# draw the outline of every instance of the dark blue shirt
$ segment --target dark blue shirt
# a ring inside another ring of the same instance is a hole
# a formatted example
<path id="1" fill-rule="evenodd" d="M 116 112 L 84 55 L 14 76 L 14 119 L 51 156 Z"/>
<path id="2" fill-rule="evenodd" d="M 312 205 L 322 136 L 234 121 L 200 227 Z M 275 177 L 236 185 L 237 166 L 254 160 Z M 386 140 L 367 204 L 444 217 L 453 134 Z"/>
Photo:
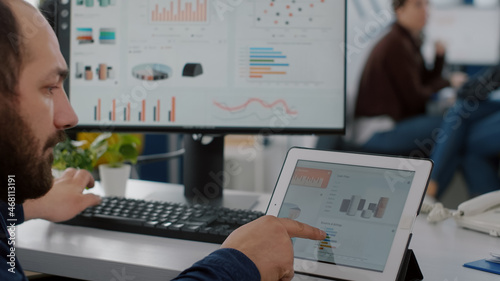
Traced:
<path id="1" fill-rule="evenodd" d="M 242 281 L 257 281 L 261 280 L 260 274 L 255 264 L 246 256 L 238 250 L 225 248 L 227 249 L 220 249 L 212 253 L 203 259 L 197 262 L 191 267 L 182 272 L 180 275 L 172 280 L 181 281 L 204 281 L 208 280 L 212 281 L 231 281 L 235 280 Z"/>
<path id="2" fill-rule="evenodd" d="M 0 200 L 0 276 L 0 280 L 18 281 L 16 280 L 28 281 L 17 259 L 16 252 L 17 242 L 16 229 L 15 225 L 17 225 L 24 222 L 24 211 L 22 205 L 17 205 L 12 209 L 8 210 L 9 206 L 4 202 Z"/>
<path id="3" fill-rule="evenodd" d="M 212 253 L 203 259 L 197 262 L 191 267 L 187 269 L 174 279 L 178 281 L 241 281 L 249 281 L 260 280 L 260 274 L 254 263 L 242 253 L 234 249 L 221 249 Z M 17 280 L 28 281 L 15 255 L 16 239 L 16 233 L 9 234 L 9 229 L 15 229 L 14 224 L 17 225 L 24 222 L 24 211 L 22 205 L 16 205 L 12 215 L 5 202 L 0 201 L 0 222 L 1 226 L 0 233 L 0 280 L 18 281 Z"/>

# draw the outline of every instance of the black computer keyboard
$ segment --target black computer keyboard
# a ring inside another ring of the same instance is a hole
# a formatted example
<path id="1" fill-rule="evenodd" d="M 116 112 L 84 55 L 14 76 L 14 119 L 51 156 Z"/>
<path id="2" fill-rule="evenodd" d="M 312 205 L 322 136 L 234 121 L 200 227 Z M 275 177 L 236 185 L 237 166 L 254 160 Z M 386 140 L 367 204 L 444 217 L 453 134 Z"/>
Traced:
<path id="1" fill-rule="evenodd" d="M 177 203 L 140 200 L 115 197 L 104 197 L 100 205 L 88 208 L 71 220 L 62 222 L 64 224 L 97 228 L 125 232 L 181 239 L 215 243 L 222 243 L 229 234 L 238 227 L 264 215 L 262 212 L 247 210 L 231 209 L 206 205 L 189 205 Z"/>

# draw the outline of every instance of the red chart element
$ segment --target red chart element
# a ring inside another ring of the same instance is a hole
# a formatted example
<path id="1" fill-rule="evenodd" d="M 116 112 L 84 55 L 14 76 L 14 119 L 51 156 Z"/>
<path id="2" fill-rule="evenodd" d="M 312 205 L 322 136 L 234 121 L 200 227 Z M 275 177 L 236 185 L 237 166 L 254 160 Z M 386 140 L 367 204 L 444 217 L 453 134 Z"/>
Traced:
<path id="1" fill-rule="evenodd" d="M 291 184 L 311 187 L 326 188 L 328 185 L 332 172 L 331 170 L 316 169 L 310 168 L 296 167 L 296 168 L 292 177 Z"/>
<path id="2" fill-rule="evenodd" d="M 207 0 L 196 0 L 196 4 L 188 2 L 183 4 L 184 1 L 178 0 L 173 0 L 169 3 L 165 2 L 162 6 L 155 4 L 154 8 L 151 12 L 151 21 L 154 22 L 207 22 Z M 176 7 L 174 7 L 174 2 L 176 2 Z"/>
<path id="3" fill-rule="evenodd" d="M 237 106 L 231 107 L 213 100 L 214 105 L 225 111 L 234 112 L 242 110 L 246 108 L 252 103 L 259 103 L 262 107 L 267 108 L 272 108 L 278 105 L 278 104 L 282 104 L 283 105 L 285 109 L 287 114 L 291 115 L 295 115 L 299 113 L 298 112 L 289 108 L 285 100 L 279 99 L 270 104 L 260 99 L 256 98 L 251 98 L 248 100 L 243 104 Z"/>

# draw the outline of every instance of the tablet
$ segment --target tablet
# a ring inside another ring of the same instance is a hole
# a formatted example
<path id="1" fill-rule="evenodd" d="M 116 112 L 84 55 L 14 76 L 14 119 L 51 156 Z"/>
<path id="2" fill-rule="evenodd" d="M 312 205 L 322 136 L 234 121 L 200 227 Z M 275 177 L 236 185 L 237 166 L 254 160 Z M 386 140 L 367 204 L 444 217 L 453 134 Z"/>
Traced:
<path id="1" fill-rule="evenodd" d="M 267 210 L 267 214 L 293 219 L 323 229 L 327 234 L 327 238 L 321 242 L 293 237 L 295 261 L 294 266 L 296 272 L 335 279 L 352 280 L 360 280 L 395 281 L 411 236 L 413 225 L 422 201 L 433 165 L 430 160 L 326 151 L 298 148 L 292 148 L 288 153 Z"/>

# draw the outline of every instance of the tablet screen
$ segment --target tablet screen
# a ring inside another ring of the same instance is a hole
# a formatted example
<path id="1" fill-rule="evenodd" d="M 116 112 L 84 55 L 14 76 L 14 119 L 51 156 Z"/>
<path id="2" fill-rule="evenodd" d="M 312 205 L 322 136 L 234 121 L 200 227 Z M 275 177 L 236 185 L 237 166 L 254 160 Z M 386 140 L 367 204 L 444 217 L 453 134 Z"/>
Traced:
<path id="1" fill-rule="evenodd" d="M 414 171 L 399 170 L 320 162 L 299 160 L 296 166 L 279 212 L 278 217 L 287 217 L 323 229 L 327 234 L 327 238 L 323 242 L 297 238 L 293 238 L 295 257 L 327 263 L 365 269 L 382 272 L 386 264 L 397 229 L 415 173 Z"/>

